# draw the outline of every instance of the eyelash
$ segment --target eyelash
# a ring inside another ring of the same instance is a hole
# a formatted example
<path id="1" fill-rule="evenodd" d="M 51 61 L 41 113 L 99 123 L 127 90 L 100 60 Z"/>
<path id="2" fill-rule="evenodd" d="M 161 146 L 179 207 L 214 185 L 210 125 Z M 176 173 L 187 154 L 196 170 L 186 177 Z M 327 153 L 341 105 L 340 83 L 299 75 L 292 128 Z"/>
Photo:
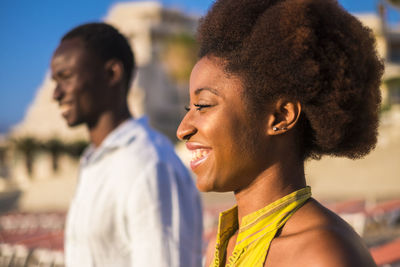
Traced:
<path id="1" fill-rule="evenodd" d="M 205 108 L 211 107 L 211 105 L 205 104 L 207 105 L 203 104 L 193 104 L 193 106 L 197 109 L 195 110 L 200 111 Z M 189 106 L 185 106 L 185 110 L 188 111 L 190 111 L 190 107 Z"/>

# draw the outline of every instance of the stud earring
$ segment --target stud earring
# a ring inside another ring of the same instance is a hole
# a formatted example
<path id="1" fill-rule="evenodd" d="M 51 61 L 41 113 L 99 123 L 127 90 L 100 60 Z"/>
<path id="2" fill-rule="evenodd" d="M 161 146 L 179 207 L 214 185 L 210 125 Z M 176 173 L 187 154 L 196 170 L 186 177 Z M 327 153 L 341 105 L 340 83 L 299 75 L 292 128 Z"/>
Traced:
<path id="1" fill-rule="evenodd" d="M 283 130 L 287 130 L 287 127 L 283 127 L 280 129 L 277 127 L 273 127 L 273 131 Z"/>

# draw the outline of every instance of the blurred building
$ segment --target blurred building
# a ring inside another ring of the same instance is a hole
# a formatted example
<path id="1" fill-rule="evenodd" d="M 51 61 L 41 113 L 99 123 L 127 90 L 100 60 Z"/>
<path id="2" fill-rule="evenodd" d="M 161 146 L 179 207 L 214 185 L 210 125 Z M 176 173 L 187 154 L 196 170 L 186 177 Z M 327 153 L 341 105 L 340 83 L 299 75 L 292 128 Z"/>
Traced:
<path id="1" fill-rule="evenodd" d="M 197 22 L 197 18 L 189 16 L 177 10 L 164 9 L 159 2 L 126 2 L 116 4 L 111 7 L 104 20 L 119 29 L 128 39 L 134 51 L 137 67 L 136 75 L 128 99 L 130 109 L 136 117 L 147 115 L 151 125 L 165 134 L 174 142 L 176 141 L 175 132 L 184 111 L 184 106 L 188 99 L 188 79 L 197 55 L 194 34 Z M 87 143 L 88 137 L 84 126 L 70 129 L 62 117 L 56 103 L 52 99 L 54 84 L 49 74 L 46 74 L 43 83 L 38 90 L 23 119 L 18 125 L 14 126 L 8 136 L 7 154 L 0 143 L 0 161 L 1 173 L 7 169 L 1 166 L 8 164 L 9 175 L 13 182 L 26 189 L 31 187 L 33 181 L 47 185 L 50 179 L 54 180 L 54 187 L 60 186 L 65 189 L 61 193 L 50 190 L 45 194 L 54 194 L 55 202 L 63 197 L 69 199 L 74 189 L 77 172 L 79 154 Z M 74 181 L 63 187 L 59 181 L 67 179 Z M 53 207 L 67 206 L 67 200 L 60 203 L 53 203 Z M 35 193 L 40 200 L 42 189 Z M 33 202 L 29 206 L 37 206 Z"/>
<path id="2" fill-rule="evenodd" d="M 104 20 L 113 25 L 126 35 L 132 45 L 136 58 L 138 69 L 129 97 L 130 108 L 136 116 L 147 114 L 152 125 L 174 140 L 176 128 L 183 114 L 183 107 L 188 98 L 188 78 L 196 57 L 196 47 L 193 37 L 197 22 L 197 18 L 190 17 L 178 11 L 165 9 L 159 3 L 149 2 L 127 2 L 113 5 Z M 313 189 L 313 195 L 319 199 L 330 201 L 355 198 L 372 200 L 393 198 L 400 195 L 400 119 L 400 30 L 386 25 L 382 16 L 374 14 L 356 14 L 360 21 L 371 28 L 377 40 L 377 49 L 384 60 L 386 68 L 382 85 L 383 104 L 381 114 L 381 123 L 377 148 L 364 159 L 355 161 L 341 158 L 324 158 L 319 161 L 310 161 L 306 163 L 306 176 Z M 27 192 L 24 197 L 32 193 L 28 206 L 40 206 L 40 199 L 45 189 L 48 195 L 54 195 L 55 200 L 48 204 L 53 207 L 66 207 L 75 187 L 79 154 L 87 141 L 86 131 L 82 127 L 69 129 L 58 111 L 56 103 L 52 101 L 53 84 L 47 74 L 43 83 L 39 89 L 22 122 L 15 126 L 10 133 L 7 146 L 0 146 L 0 164 L 3 172 Z M 51 189 L 62 187 L 62 193 Z M 188 154 L 182 151 L 184 162 Z M 34 190 L 33 184 L 37 184 L 38 189 Z"/>
<path id="3" fill-rule="evenodd" d="M 40 259 L 44 262 L 51 262 L 56 266 L 62 266 L 62 243 L 63 213 L 46 213 L 52 210 L 66 210 L 75 189 L 78 167 L 79 154 L 87 143 L 88 138 L 84 127 L 69 129 L 62 118 L 56 104 L 52 99 L 53 83 L 47 73 L 44 80 L 21 122 L 13 128 L 7 137 L 0 137 L 0 213 L 4 203 L 11 203 L 24 191 L 18 207 L 23 211 L 43 211 L 38 213 L 11 213 L 0 216 L 0 244 L 6 236 L 9 245 L 0 245 L 0 266 L 10 266 L 11 257 L 27 260 L 30 254 L 34 260 Z M 306 162 L 306 176 L 316 198 L 327 201 L 327 206 L 351 224 L 360 235 L 371 245 L 374 258 L 380 266 L 399 266 L 399 248 L 399 240 L 394 238 L 400 235 L 400 200 L 383 201 L 400 197 L 400 28 L 387 27 L 382 16 L 374 14 L 356 14 L 360 21 L 372 29 L 377 41 L 377 49 L 385 63 L 385 71 L 381 88 L 383 98 L 378 143 L 376 149 L 364 159 L 355 161 L 344 159 L 326 157 L 319 161 Z M 174 140 L 176 129 L 183 113 L 183 106 L 188 100 L 188 78 L 196 57 L 196 48 L 193 37 L 197 20 L 178 11 L 165 9 L 159 3 L 145 2 L 125 3 L 113 5 L 104 20 L 119 29 L 129 40 L 134 50 L 138 70 L 129 97 L 130 108 L 136 116 L 148 115 L 152 125 Z M 234 201 L 231 194 L 209 193 L 203 195 L 205 210 L 205 242 L 215 235 L 218 213 L 231 206 Z M 191 157 L 184 147 L 178 144 L 177 149 L 185 162 Z M 45 249 L 34 254 L 31 249 L 42 241 L 48 243 L 41 245 Z M 51 221 L 56 228 L 47 229 L 41 221 Z M 386 245 L 386 241 L 392 239 L 393 243 Z M 30 239 L 25 238 L 28 231 Z"/>

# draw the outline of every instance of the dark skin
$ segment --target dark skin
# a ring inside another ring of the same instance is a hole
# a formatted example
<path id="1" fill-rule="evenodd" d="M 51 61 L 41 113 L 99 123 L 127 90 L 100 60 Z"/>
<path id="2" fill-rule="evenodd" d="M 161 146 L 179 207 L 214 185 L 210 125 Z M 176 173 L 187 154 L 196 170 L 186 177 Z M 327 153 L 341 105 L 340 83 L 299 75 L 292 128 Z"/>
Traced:
<path id="1" fill-rule="evenodd" d="M 264 266 L 293 266 L 297 262 L 298 266 L 350 267 L 351 266 L 376 266 L 371 256 L 359 237 L 350 226 L 335 214 L 324 207 L 314 199 L 312 199 L 296 212 L 283 228 L 281 234 L 272 241 L 270 250 Z M 292 253 L 284 253 L 289 250 Z"/>
<path id="2" fill-rule="evenodd" d="M 87 126 L 92 144 L 96 147 L 100 145 L 107 135 L 125 120 L 131 117 L 126 100 L 126 94 L 127 90 L 123 66 L 121 62 L 115 59 L 108 60 L 106 62 L 85 47 L 84 42 L 78 38 L 75 38 L 62 41 L 54 53 L 51 63 L 52 78 L 56 83 L 53 95 L 53 99 L 57 101 L 60 107 L 61 112 L 68 125 L 72 127 L 77 125 L 84 124 Z"/>
<path id="3" fill-rule="evenodd" d="M 298 133 L 296 127 L 302 108 L 299 102 L 289 99 L 280 99 L 267 105 L 265 112 L 250 114 L 249 104 L 243 96 L 243 87 L 239 77 L 224 74 L 223 64 L 218 58 L 204 57 L 194 67 L 190 81 L 190 108 L 178 129 L 177 136 L 187 142 L 188 149 L 192 150 L 192 170 L 197 174 L 197 187 L 203 191 L 233 191 L 237 202 L 239 226 L 243 217 L 266 206 L 292 192 L 305 187 L 304 163 L 299 155 L 296 141 Z M 363 266 L 376 266 L 359 237 L 344 221 L 321 205 L 315 199 L 311 199 L 291 217 L 271 244 L 265 266 L 326 266 L 330 267 Z M 229 239 L 225 260 L 231 256 L 235 246 L 238 232 Z M 215 241 L 210 242 L 206 257 L 206 266 L 209 266 L 214 255 Z"/>
<path id="4" fill-rule="evenodd" d="M 314 199 L 310 199 L 303 207 L 296 212 L 272 241 L 264 266 L 269 267 L 277 266 L 281 267 L 300 266 L 346 267 L 361 266 L 369 267 L 376 266 L 367 249 L 362 243 L 359 237 L 349 225 L 336 215 L 321 205 Z M 206 266 L 209 266 L 214 255 L 215 239 L 209 243 L 206 255 Z M 236 242 L 237 233 L 230 238 L 226 254 L 231 256 Z"/>

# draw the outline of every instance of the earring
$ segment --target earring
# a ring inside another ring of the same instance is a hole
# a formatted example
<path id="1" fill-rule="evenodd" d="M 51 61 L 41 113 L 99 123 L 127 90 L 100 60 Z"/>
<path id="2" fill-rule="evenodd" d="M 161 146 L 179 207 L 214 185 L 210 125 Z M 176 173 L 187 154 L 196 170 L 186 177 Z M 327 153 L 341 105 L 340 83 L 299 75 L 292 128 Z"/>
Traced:
<path id="1" fill-rule="evenodd" d="M 273 131 L 283 130 L 287 130 L 287 127 L 283 127 L 280 129 L 277 127 L 273 127 Z"/>

